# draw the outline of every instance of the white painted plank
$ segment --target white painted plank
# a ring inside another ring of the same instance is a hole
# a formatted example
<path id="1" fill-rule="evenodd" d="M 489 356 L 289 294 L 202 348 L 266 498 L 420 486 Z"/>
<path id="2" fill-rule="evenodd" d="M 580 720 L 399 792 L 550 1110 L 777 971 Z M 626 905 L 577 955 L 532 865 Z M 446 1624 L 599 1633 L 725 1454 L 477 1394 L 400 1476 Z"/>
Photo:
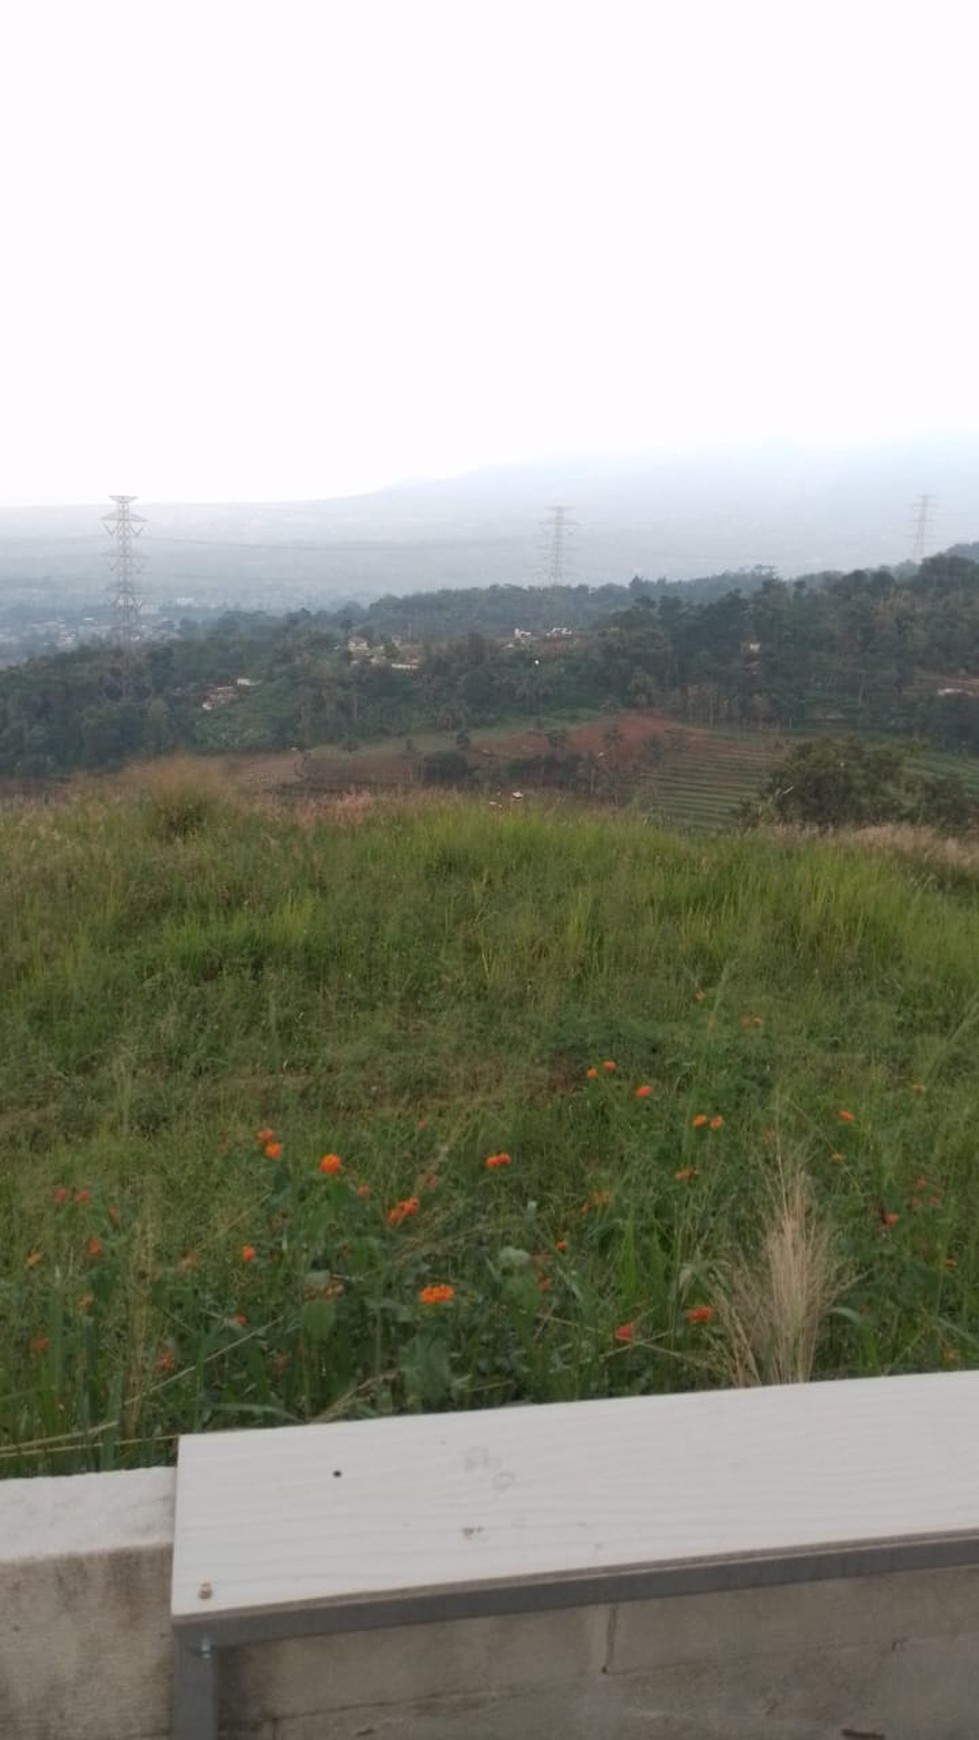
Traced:
<path id="1" fill-rule="evenodd" d="M 979 1533 L 979 1373 L 954 1373 L 497 1410 L 185 1437 L 179 1449 L 172 1603 L 174 1617 L 241 1614 L 284 1604 L 329 1604 L 371 1595 L 473 1588 L 600 1571 Z"/>

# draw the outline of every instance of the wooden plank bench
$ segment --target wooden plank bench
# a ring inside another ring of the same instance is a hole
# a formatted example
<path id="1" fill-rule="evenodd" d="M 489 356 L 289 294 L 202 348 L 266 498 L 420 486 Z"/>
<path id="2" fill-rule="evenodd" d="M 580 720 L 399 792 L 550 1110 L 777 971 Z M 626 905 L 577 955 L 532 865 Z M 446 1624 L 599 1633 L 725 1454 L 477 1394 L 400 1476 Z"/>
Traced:
<path id="1" fill-rule="evenodd" d="M 494 1410 L 184 1437 L 179 1446 L 171 1610 L 175 1641 L 174 1740 L 217 1740 L 219 1652 L 252 1641 L 894 1571 L 979 1563 L 979 1373 L 953 1373 Z"/>

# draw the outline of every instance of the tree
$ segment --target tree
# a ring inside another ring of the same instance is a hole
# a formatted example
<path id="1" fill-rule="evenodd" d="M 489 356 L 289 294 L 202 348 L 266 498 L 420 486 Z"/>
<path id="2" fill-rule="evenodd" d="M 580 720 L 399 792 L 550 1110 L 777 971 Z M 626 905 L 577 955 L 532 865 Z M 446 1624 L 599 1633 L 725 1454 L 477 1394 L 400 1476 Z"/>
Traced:
<path id="1" fill-rule="evenodd" d="M 840 827 L 859 827 L 885 822 L 914 822 L 940 827 L 949 832 L 962 832 L 977 824 L 979 811 L 957 773 L 938 778 L 916 774 L 908 765 L 908 752 L 900 746 L 873 746 L 854 736 L 843 740 L 827 738 L 798 744 L 781 762 L 760 791 L 758 799 L 742 808 L 741 820 L 749 826 L 764 821 L 809 825 L 823 830 Z"/>

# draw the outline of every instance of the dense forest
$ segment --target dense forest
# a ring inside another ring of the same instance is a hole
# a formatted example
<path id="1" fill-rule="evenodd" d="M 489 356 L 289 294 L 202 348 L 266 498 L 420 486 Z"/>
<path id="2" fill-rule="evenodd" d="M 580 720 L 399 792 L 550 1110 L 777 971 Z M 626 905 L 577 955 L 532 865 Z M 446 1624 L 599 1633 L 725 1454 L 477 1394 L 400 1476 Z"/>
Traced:
<path id="1" fill-rule="evenodd" d="M 979 565 L 963 556 L 944 554 L 914 569 L 819 576 L 787 583 L 766 572 L 718 577 L 712 592 L 636 579 L 629 588 L 597 589 L 618 594 L 587 628 L 580 626 L 581 588 L 540 590 L 536 633 L 514 634 L 514 587 L 383 600 L 361 615 L 300 612 L 281 619 L 243 611 L 126 652 L 102 643 L 0 671 L 0 775 L 33 779 L 119 765 L 128 759 L 183 748 L 205 751 L 348 745 L 430 729 L 462 732 L 513 717 L 533 718 L 602 707 L 658 708 L 686 722 L 863 731 L 917 736 L 937 746 L 979 753 Z"/>

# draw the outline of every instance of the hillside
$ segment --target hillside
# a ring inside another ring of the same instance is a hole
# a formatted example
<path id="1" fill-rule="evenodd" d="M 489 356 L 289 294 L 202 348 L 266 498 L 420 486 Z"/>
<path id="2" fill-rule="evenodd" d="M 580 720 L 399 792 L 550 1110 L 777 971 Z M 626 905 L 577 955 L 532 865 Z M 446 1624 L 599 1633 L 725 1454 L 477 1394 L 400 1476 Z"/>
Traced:
<path id="1" fill-rule="evenodd" d="M 6 1232 L 0 1264 L 0 1458 L 6 1473 L 166 1461 L 177 1431 L 387 1411 L 643 1392 L 746 1380 L 745 1346 L 762 1377 L 803 1366 L 827 1377 L 975 1362 L 979 1251 L 974 1131 L 979 875 L 975 852 L 901 834 L 847 842 L 732 836 L 683 841 L 629 817 L 495 809 L 459 800 L 341 800 L 292 812 L 169 772 L 132 790 L 0 817 L 0 920 L 5 994 L 0 1009 L 0 1207 Z M 775 1302 L 766 1254 L 774 1237 L 812 1258 L 793 1278 L 808 1327 L 805 1348 Z M 738 1341 L 752 1287 L 763 1315 Z"/>

